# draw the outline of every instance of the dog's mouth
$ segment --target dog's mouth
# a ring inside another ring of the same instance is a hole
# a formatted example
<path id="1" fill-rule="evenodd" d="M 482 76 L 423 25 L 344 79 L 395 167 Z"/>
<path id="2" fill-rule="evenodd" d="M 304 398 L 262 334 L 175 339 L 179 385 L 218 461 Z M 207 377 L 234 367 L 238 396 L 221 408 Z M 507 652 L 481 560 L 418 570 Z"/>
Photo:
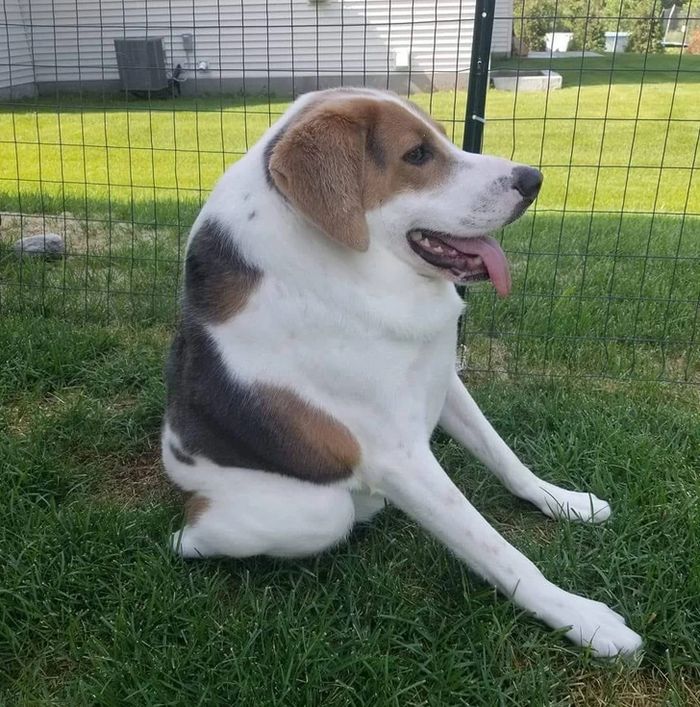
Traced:
<path id="1" fill-rule="evenodd" d="M 505 255 L 498 242 L 490 236 L 468 237 L 458 237 L 443 233 L 423 229 L 410 231 L 407 235 L 408 241 L 413 251 L 431 265 L 439 269 L 442 275 L 457 283 L 462 284 L 486 280 L 490 280 L 500 296 L 504 297 L 509 294 L 511 286 L 510 272 Z"/>

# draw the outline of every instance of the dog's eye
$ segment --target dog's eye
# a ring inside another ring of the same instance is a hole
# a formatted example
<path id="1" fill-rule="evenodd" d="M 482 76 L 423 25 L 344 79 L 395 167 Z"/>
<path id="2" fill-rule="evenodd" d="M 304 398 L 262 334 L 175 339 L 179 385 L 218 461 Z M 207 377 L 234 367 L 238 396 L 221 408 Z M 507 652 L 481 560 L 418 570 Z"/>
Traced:
<path id="1" fill-rule="evenodd" d="M 425 145 L 419 145 L 408 152 L 403 156 L 403 160 L 410 164 L 418 166 L 425 164 L 428 160 L 432 158 L 432 154 Z"/>

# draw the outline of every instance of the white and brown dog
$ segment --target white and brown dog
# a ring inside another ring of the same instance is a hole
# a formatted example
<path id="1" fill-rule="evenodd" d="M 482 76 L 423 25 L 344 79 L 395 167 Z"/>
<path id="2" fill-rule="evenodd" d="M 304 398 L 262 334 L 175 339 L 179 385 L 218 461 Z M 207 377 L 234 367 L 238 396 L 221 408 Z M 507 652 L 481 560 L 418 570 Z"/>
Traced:
<path id="1" fill-rule="evenodd" d="M 187 247 L 182 318 L 168 362 L 168 400 L 162 442 L 164 465 L 174 484 L 191 493 L 185 527 L 173 536 L 173 547 L 184 557 L 273 555 L 286 558 L 318 553 L 343 541 L 355 523 L 367 521 L 391 501 L 444 543 L 473 570 L 542 621 L 603 657 L 635 652 L 642 641 L 610 607 L 559 589 L 485 521 L 448 477 L 428 444 L 437 423 L 481 460 L 514 494 L 531 502 L 548 516 L 596 522 L 609 517 L 609 505 L 589 494 L 565 490 L 540 479 L 524 466 L 487 422 L 455 371 L 456 326 L 463 304 L 453 284 L 489 279 L 501 296 L 511 288 L 507 261 L 497 242 L 486 234 L 516 219 L 535 200 L 542 178 L 539 171 L 498 158 L 464 153 L 451 144 L 441 127 L 415 106 L 394 95 L 364 88 L 311 93 L 301 97 L 263 139 L 223 176 L 193 226 Z"/>

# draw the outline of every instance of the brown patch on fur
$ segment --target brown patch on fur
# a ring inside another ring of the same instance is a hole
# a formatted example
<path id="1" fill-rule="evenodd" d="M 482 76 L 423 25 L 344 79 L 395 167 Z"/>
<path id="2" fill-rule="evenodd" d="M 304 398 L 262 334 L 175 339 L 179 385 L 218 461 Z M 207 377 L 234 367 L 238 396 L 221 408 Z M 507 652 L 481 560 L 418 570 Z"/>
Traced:
<path id="1" fill-rule="evenodd" d="M 360 462 L 361 450 L 358 442 L 347 427 L 327 413 L 305 401 L 289 389 L 270 385 L 258 386 L 258 392 L 264 399 L 264 404 L 275 421 L 288 436 L 287 442 L 291 456 L 301 455 L 307 457 L 310 463 L 309 474 L 315 480 L 330 481 L 347 477 Z"/>
<path id="2" fill-rule="evenodd" d="M 225 276 L 220 280 L 212 284 L 211 289 L 213 296 L 211 311 L 213 320 L 222 323 L 243 309 L 257 284 L 258 279 L 254 277 L 249 277 L 244 274 L 231 274 Z"/>
<path id="3" fill-rule="evenodd" d="M 360 460 L 360 447 L 353 435 L 341 422 L 288 389 L 263 383 L 245 384 L 226 369 L 219 352 L 203 326 L 192 318 L 184 318 L 173 344 L 166 369 L 168 396 L 167 421 L 178 437 L 181 451 L 190 456 L 202 456 L 222 467 L 240 467 L 273 472 L 317 483 L 327 483 L 349 477 Z"/>
<path id="4" fill-rule="evenodd" d="M 210 501 L 208 498 L 193 493 L 187 494 L 184 506 L 185 506 L 185 515 L 186 523 L 190 526 L 194 526 L 197 522 L 210 506 Z"/>
<path id="5" fill-rule="evenodd" d="M 452 159 L 442 141 L 428 125 L 405 108 L 394 103 L 375 103 L 376 114 L 373 127 L 375 139 L 383 146 L 387 165 L 385 169 L 370 168 L 365 171 L 364 202 L 366 209 L 374 208 L 392 196 L 401 192 L 419 190 L 432 186 L 436 186 L 448 178 L 452 167 Z M 429 149 L 433 157 L 423 166 L 412 165 L 402 160 L 405 153 L 422 144 Z"/>
<path id="6" fill-rule="evenodd" d="M 418 113 L 438 131 L 443 135 L 447 137 L 447 132 L 443 124 L 434 119 L 431 115 L 416 104 L 410 103 L 411 107 Z"/>
<path id="7" fill-rule="evenodd" d="M 278 189 L 301 211 L 330 237 L 345 245 L 360 251 L 367 250 L 369 243 L 368 230 L 364 212 L 402 191 L 417 190 L 438 184 L 449 176 L 452 160 L 431 119 L 429 124 L 400 104 L 361 96 L 337 96 L 312 106 L 283 134 L 273 148 L 269 163 L 270 173 Z M 433 156 L 422 166 L 411 165 L 402 159 L 405 154 L 420 145 L 425 146 Z"/>
<path id="8" fill-rule="evenodd" d="M 208 220 L 199 229 L 193 237 L 187 251 L 185 273 L 186 285 L 185 292 L 186 302 L 191 305 L 209 321 L 222 322 L 228 319 L 244 308 L 248 300 L 259 284 L 262 277 L 262 272 L 247 262 L 238 251 L 225 227 L 214 220 Z"/>

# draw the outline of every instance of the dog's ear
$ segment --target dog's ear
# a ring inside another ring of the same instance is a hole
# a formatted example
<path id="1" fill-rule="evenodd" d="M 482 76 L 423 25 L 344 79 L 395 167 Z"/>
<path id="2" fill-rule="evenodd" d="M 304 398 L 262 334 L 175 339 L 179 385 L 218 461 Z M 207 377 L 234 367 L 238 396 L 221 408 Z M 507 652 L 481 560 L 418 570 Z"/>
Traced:
<path id="1" fill-rule="evenodd" d="M 311 221 L 331 238 L 358 251 L 366 251 L 369 246 L 369 237 L 363 202 L 366 127 L 354 116 L 327 108 L 301 120 L 284 133 L 275 146 L 269 159 L 269 170 L 275 184 L 285 197 Z"/>

